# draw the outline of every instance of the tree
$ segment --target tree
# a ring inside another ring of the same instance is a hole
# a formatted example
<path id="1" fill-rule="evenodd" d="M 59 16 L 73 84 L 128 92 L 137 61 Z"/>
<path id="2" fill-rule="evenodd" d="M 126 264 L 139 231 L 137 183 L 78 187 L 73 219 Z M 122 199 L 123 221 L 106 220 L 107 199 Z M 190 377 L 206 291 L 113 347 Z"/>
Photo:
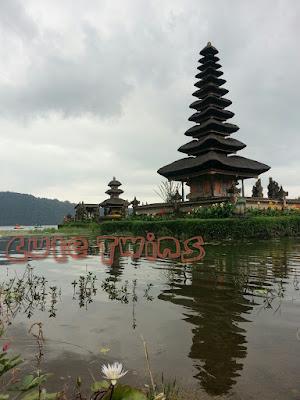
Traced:
<path id="1" fill-rule="evenodd" d="M 180 183 L 175 183 L 174 181 L 170 181 L 166 180 L 167 181 L 164 181 L 159 185 L 158 186 L 159 191 L 154 190 L 161 198 L 165 203 L 169 203 L 172 202 L 172 198 L 179 189 Z"/>

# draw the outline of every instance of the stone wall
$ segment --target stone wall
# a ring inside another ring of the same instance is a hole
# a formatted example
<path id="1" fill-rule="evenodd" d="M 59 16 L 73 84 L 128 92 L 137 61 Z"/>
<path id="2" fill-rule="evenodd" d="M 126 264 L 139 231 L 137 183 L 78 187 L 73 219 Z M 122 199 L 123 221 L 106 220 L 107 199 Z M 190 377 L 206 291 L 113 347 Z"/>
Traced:
<path id="1" fill-rule="evenodd" d="M 175 212 L 183 213 L 187 213 L 192 209 L 201 206 L 211 206 L 218 203 L 224 202 L 228 202 L 228 197 L 216 197 L 205 200 L 180 202 L 176 204 L 172 203 L 156 203 L 140 206 L 135 208 L 136 214 L 141 215 L 157 213 L 164 211 L 168 214 L 171 214 Z M 283 201 L 278 200 L 274 200 L 266 198 L 261 198 L 245 197 L 247 209 L 251 208 L 267 208 L 271 205 L 268 203 L 272 202 L 272 206 L 276 204 L 279 207 L 283 207 L 284 205 Z M 300 199 L 286 199 L 286 206 L 285 208 L 289 209 L 295 206 L 300 208 Z"/>
<path id="2" fill-rule="evenodd" d="M 136 207 L 135 209 L 137 215 L 141 215 L 157 213 L 164 211 L 168 214 L 172 214 L 176 211 L 182 213 L 187 213 L 192 209 L 200 206 L 210 206 L 213 204 L 224 202 L 228 201 L 228 197 L 221 197 L 223 198 L 218 197 L 218 198 L 209 199 L 205 200 L 193 201 L 188 201 L 176 203 L 155 203 Z"/>

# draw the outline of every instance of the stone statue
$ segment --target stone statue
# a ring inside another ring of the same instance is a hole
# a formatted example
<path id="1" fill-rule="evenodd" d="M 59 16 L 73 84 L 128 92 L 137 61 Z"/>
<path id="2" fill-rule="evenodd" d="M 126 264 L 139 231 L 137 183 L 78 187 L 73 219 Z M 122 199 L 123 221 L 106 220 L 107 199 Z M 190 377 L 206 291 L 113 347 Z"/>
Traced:
<path id="1" fill-rule="evenodd" d="M 272 180 L 272 178 L 269 178 L 268 193 L 268 198 L 272 199 L 276 199 L 283 200 L 288 194 L 288 192 L 285 192 L 282 187 L 281 185 L 280 188 L 277 182 Z"/>
<path id="2" fill-rule="evenodd" d="M 178 189 L 177 189 L 174 195 L 171 195 L 171 202 L 173 202 L 177 203 L 181 202 L 182 198 L 183 197 L 179 194 Z"/>
<path id="3" fill-rule="evenodd" d="M 128 208 L 128 207 L 130 203 L 129 203 L 127 199 L 124 204 L 123 211 L 123 216 L 126 217 L 129 215 Z"/>
<path id="4" fill-rule="evenodd" d="M 96 222 L 99 222 L 100 218 L 100 214 L 99 207 L 96 207 L 93 213 L 93 217 Z"/>
<path id="5" fill-rule="evenodd" d="M 171 201 L 174 205 L 174 212 L 177 213 L 178 213 L 179 209 L 179 204 L 182 200 L 182 196 L 179 194 L 178 189 L 177 189 L 174 195 L 171 196 Z"/>
<path id="6" fill-rule="evenodd" d="M 137 200 L 135 196 L 134 199 L 130 204 L 133 206 L 133 215 L 136 215 L 136 209 L 140 203 L 141 202 Z"/>
<path id="7" fill-rule="evenodd" d="M 268 198 L 273 199 L 278 198 L 279 188 L 279 186 L 277 182 L 272 180 L 271 176 L 269 179 L 268 192 Z"/>
<path id="8" fill-rule="evenodd" d="M 234 180 L 232 181 L 232 185 L 228 190 L 227 188 L 227 193 L 228 193 L 230 197 L 229 196 L 229 201 L 231 204 L 235 204 L 240 194 L 241 190 L 242 189 L 237 188 L 236 185 L 236 181 Z"/>
<path id="9" fill-rule="evenodd" d="M 252 191 L 252 197 L 264 198 L 263 197 L 263 188 L 261 184 L 261 179 L 258 179 L 255 185 L 253 186 Z"/>
<path id="10" fill-rule="evenodd" d="M 87 211 L 83 201 L 81 203 L 79 202 L 76 212 L 75 218 L 77 221 L 81 221 L 87 218 Z"/>
<path id="11" fill-rule="evenodd" d="M 278 193 L 278 199 L 283 200 L 288 196 L 288 192 L 285 192 L 282 187 L 281 185 Z"/>

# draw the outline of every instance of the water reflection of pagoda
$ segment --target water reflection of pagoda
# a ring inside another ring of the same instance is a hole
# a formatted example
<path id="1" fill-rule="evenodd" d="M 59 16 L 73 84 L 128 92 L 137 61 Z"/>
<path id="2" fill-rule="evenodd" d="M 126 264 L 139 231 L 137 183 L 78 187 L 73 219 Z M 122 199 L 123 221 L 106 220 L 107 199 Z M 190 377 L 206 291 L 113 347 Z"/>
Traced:
<path id="1" fill-rule="evenodd" d="M 221 65 L 217 63 L 219 61 L 217 49 L 209 42 L 200 53 L 203 57 L 199 60 L 200 64 L 198 68 L 199 72 L 195 77 L 200 80 L 194 85 L 199 89 L 192 94 L 198 99 L 189 106 L 197 111 L 188 120 L 197 123 L 184 134 L 195 139 L 177 149 L 191 157 L 178 160 L 159 169 L 158 173 L 170 180 L 185 182 L 190 186 L 190 194 L 186 197 L 192 200 L 227 197 L 233 181 L 242 180 L 242 193 L 244 179 L 255 178 L 260 174 L 269 170 L 269 166 L 256 161 L 233 154 L 247 146 L 243 143 L 228 136 L 240 129 L 236 124 L 224 122 L 233 117 L 234 113 L 224 109 L 231 105 L 231 101 L 222 97 L 227 94 L 228 90 L 221 87 L 226 81 L 220 78 L 224 73 L 220 71 Z"/>
<path id="2" fill-rule="evenodd" d="M 171 288 L 164 291 L 159 295 L 159 299 L 183 306 L 186 310 L 183 314 L 183 319 L 192 325 L 192 345 L 188 356 L 195 361 L 195 367 L 199 372 L 194 376 L 201 381 L 201 385 L 210 395 L 223 395 L 229 392 L 234 385 L 243 368 L 242 359 L 246 358 L 247 352 L 246 330 L 239 323 L 248 322 L 244 317 L 254 307 L 242 294 L 238 295 L 233 279 L 234 275 L 228 274 L 231 268 L 230 260 L 224 260 L 223 265 L 213 269 L 204 263 L 199 270 L 199 265 L 194 265 L 190 272 L 186 271 L 184 275 L 180 269 L 176 269 L 174 278 L 170 284 Z M 187 277 L 191 284 L 186 284 Z"/>

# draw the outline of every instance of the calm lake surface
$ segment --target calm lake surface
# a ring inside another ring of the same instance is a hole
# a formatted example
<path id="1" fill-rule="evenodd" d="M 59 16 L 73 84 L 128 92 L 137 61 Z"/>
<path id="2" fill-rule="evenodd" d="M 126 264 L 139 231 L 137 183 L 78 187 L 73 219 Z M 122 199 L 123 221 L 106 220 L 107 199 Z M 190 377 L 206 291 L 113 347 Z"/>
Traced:
<path id="1" fill-rule="evenodd" d="M 12 263 L 7 260 L 5 251 L 11 237 L 1 236 L 0 241 L 0 280 L 4 288 L 11 287 L 10 304 L 5 305 L 2 298 L 2 307 L 9 309 L 11 324 L 8 328 L 8 335 L 15 338 L 10 350 L 11 354 L 21 352 L 26 359 L 32 360 L 37 352 L 28 330 L 33 322 L 42 322 L 46 343 L 42 365 L 49 372 L 54 372 L 58 378 L 51 388 L 60 389 L 65 382 L 72 383 L 78 374 L 82 376 L 84 384 L 92 381 L 91 374 L 98 380 L 102 380 L 101 367 L 103 363 L 121 361 L 129 372 L 122 381 L 142 387 L 149 380 L 140 333 L 147 343 L 151 369 L 159 383 L 163 371 L 165 380 L 172 381 L 176 378 L 180 386 L 197 388 L 210 395 L 225 395 L 235 399 L 300 399 L 299 359 L 300 345 L 297 335 L 300 325 L 300 240 L 295 238 L 261 241 L 204 243 L 205 257 L 200 261 L 184 263 L 178 260 L 160 259 L 154 262 L 142 257 L 136 259 L 122 257 L 117 250 L 113 266 L 103 265 L 95 239 L 88 237 L 89 253 L 83 260 L 70 258 L 64 263 L 55 262 L 52 252 L 46 259 L 29 261 L 31 269 L 26 271 L 26 263 Z M 17 290 L 16 274 L 19 280 L 24 274 L 23 283 Z"/>
<path id="2" fill-rule="evenodd" d="M 29 230 L 48 229 L 53 228 L 57 229 L 58 226 L 56 225 L 42 225 L 38 228 L 34 228 L 36 227 L 33 225 L 32 226 L 22 225 L 24 228 L 24 230 L 22 229 L 16 229 L 15 231 L 15 225 L 13 226 L 0 226 L 0 231 L 11 231 L 20 232 L 24 231 Z M 17 236 L 17 233 L 16 234 Z"/>

